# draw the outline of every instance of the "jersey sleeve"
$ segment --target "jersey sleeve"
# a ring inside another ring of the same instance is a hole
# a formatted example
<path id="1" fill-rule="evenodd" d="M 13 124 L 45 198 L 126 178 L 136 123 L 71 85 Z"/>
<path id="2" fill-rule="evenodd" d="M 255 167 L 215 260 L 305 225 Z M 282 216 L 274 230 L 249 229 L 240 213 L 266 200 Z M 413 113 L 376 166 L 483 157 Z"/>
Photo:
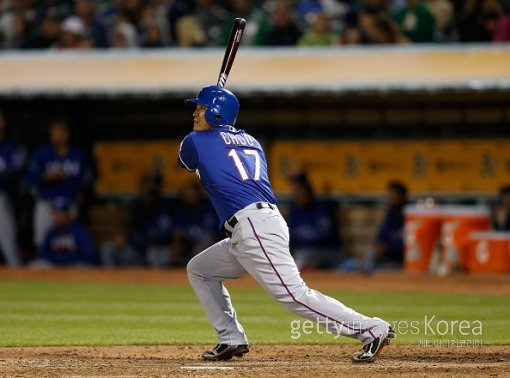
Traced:
<path id="1" fill-rule="evenodd" d="M 198 153 L 194 142 L 191 134 L 188 134 L 181 143 L 178 155 L 180 164 L 189 171 L 195 171 L 197 167 L 199 160 Z"/>

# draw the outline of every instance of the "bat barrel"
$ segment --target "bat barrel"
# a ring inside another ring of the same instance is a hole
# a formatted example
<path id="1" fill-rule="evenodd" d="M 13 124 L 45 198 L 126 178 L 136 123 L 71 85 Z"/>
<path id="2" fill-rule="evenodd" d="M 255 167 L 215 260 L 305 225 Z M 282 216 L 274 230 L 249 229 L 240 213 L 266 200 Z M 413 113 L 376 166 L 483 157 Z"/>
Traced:
<path id="1" fill-rule="evenodd" d="M 239 47 L 246 23 L 246 20 L 242 18 L 236 18 L 233 25 L 227 46 L 223 60 L 217 84 L 218 86 L 223 87 L 225 86 L 228 76 L 236 55 L 238 48 Z"/>

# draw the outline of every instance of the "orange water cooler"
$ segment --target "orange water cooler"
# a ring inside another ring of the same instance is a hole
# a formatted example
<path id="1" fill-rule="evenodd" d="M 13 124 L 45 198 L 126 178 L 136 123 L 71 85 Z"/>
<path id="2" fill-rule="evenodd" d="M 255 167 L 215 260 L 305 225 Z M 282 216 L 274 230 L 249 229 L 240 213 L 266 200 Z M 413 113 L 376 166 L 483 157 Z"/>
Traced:
<path id="1" fill-rule="evenodd" d="M 443 219 L 441 230 L 441 243 L 442 247 L 440 263 L 440 271 L 446 274 L 457 267 L 467 272 L 468 266 L 469 246 L 471 233 L 479 231 L 488 231 L 491 225 L 490 218 L 490 212 L 488 208 L 484 206 L 460 206 L 453 205 L 442 207 Z"/>
<path id="2" fill-rule="evenodd" d="M 442 213 L 440 207 L 432 207 L 428 208 L 421 206 L 409 205 L 404 208 L 405 217 L 404 240 L 405 249 L 404 260 L 405 271 L 424 272 L 428 271 L 432 256 L 439 240 L 442 220 Z"/>
<path id="3" fill-rule="evenodd" d="M 510 232 L 499 232 L 493 231 L 491 232 L 479 232 L 471 233 L 469 240 L 468 271 L 474 273 L 510 273 Z"/>

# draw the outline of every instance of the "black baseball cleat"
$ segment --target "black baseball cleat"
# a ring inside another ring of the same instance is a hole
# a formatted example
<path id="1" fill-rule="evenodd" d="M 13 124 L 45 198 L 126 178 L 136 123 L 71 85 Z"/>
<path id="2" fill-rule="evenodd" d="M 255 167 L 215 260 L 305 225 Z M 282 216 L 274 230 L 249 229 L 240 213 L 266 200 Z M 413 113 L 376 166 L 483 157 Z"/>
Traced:
<path id="1" fill-rule="evenodd" d="M 352 357 L 353 362 L 361 363 L 362 362 L 373 362 L 385 346 L 390 344 L 390 340 L 396 337 L 396 333 L 390 325 L 387 330 L 380 335 L 371 342 L 363 346 L 362 352 L 355 353 Z"/>
<path id="2" fill-rule="evenodd" d="M 205 351 L 202 355 L 204 360 L 212 361 L 229 360 L 234 356 L 239 357 L 243 357 L 243 355 L 249 352 L 249 346 L 245 344 L 241 345 L 236 345 L 218 344 L 211 350 Z"/>

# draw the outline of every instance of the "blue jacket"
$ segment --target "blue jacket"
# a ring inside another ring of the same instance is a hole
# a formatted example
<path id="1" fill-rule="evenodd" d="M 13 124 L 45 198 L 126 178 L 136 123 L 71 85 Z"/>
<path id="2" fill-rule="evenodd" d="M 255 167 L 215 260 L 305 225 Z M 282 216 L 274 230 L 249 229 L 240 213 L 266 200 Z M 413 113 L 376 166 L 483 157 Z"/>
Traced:
<path id="1" fill-rule="evenodd" d="M 72 221 L 69 225 L 61 229 L 55 227 L 50 230 L 47 235 L 42 246 L 38 249 L 37 257 L 50 262 L 56 265 L 73 265 L 78 264 L 97 265 L 99 262 L 99 256 L 93 239 L 90 233 L 82 224 L 77 221 Z"/>

